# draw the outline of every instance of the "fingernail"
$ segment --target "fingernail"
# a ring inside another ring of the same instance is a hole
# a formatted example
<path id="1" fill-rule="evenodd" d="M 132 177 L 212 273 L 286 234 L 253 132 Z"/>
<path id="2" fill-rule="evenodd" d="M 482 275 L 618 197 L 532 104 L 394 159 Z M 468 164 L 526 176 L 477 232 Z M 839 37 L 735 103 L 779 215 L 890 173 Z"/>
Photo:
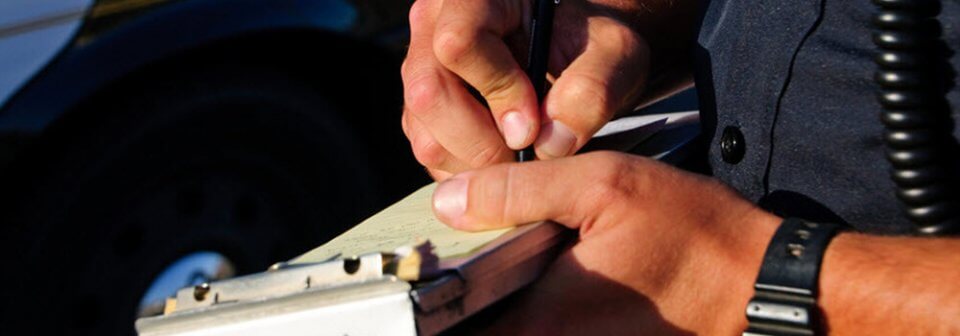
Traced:
<path id="1" fill-rule="evenodd" d="M 436 214 L 441 220 L 447 223 L 453 223 L 465 213 L 467 204 L 468 181 L 464 178 L 455 176 L 444 181 L 439 184 L 436 189 L 433 196 L 433 207 Z"/>
<path id="2" fill-rule="evenodd" d="M 576 138 L 570 129 L 562 123 L 554 120 L 541 126 L 541 134 L 536 143 L 536 147 L 539 152 L 551 158 L 563 157 L 569 155 L 576 142 Z"/>
<path id="3" fill-rule="evenodd" d="M 507 112 L 502 118 L 501 122 L 503 129 L 505 139 L 507 146 L 513 149 L 520 149 L 525 146 L 531 130 L 531 123 L 518 112 Z"/>

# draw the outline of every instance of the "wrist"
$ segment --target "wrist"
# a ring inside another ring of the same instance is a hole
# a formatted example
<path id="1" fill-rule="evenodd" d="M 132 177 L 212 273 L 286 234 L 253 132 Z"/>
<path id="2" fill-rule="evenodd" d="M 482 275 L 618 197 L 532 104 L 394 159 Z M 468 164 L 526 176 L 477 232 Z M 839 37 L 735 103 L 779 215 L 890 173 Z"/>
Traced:
<path id="1" fill-rule="evenodd" d="M 844 275 L 840 270 L 847 269 L 855 269 L 858 265 L 851 265 L 849 260 L 842 258 L 845 255 L 849 256 L 860 249 L 854 235 L 849 233 L 842 233 L 836 236 L 833 242 L 824 255 L 821 271 L 820 286 L 818 301 L 823 315 L 824 329 L 831 329 L 826 317 L 830 316 L 843 316 L 847 314 L 836 314 L 835 312 L 842 309 L 844 305 L 837 303 L 847 301 L 841 295 L 850 290 L 849 286 L 845 286 L 844 276 L 849 276 L 849 274 Z"/>
<path id="2" fill-rule="evenodd" d="M 705 330 L 710 334 L 738 334 L 747 328 L 747 320 L 744 314 L 744 309 L 754 293 L 753 285 L 756 279 L 768 244 L 782 219 L 759 208 L 752 208 L 745 213 L 740 213 L 723 221 L 728 230 L 726 235 L 719 235 L 712 242 L 713 246 L 709 254 L 714 256 L 710 266 L 718 270 L 719 274 L 702 276 L 703 280 L 708 283 L 709 292 L 715 295 L 713 304 L 707 306 L 709 310 L 705 315 L 716 315 L 712 325 Z"/>

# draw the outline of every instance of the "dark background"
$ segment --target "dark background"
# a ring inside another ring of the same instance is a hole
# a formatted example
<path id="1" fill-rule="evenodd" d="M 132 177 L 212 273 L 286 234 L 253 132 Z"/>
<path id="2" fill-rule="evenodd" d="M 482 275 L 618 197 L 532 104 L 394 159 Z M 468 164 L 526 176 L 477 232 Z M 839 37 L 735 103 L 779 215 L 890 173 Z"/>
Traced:
<path id="1" fill-rule="evenodd" d="M 101 0 L 87 13 L 80 31 L 52 62 L 0 109 L 0 208 L 2 212 L 3 302 L 0 318 L 11 334 L 131 334 L 141 298 L 161 273 L 183 257 L 200 252 L 215 252 L 228 260 L 234 274 L 260 272 L 275 262 L 287 260 L 327 240 L 430 180 L 413 158 L 400 127 L 402 96 L 399 68 L 405 49 L 408 1 L 275 0 Z M 190 282 L 206 281 L 212 275 L 200 272 Z"/>

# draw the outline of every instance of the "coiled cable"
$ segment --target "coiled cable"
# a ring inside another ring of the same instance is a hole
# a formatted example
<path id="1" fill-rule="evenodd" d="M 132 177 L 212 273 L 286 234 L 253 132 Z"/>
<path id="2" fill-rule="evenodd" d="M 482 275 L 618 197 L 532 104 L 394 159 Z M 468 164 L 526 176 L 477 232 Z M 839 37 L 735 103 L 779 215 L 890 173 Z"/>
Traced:
<path id="1" fill-rule="evenodd" d="M 940 26 L 936 16 L 939 10 L 939 0 L 872 0 L 879 9 L 872 22 L 878 29 L 872 39 L 880 51 L 875 60 L 878 66 L 874 79 L 880 88 L 879 101 L 882 106 L 881 119 L 885 126 L 884 141 L 887 148 L 887 159 L 892 167 L 892 178 L 897 188 L 896 195 L 904 206 L 906 215 L 915 225 L 919 234 L 934 235 L 956 233 L 960 230 L 956 181 L 954 140 L 952 134 L 953 123 L 949 114 L 949 106 L 945 98 L 945 82 L 938 70 L 939 53 L 936 44 L 940 39 Z"/>

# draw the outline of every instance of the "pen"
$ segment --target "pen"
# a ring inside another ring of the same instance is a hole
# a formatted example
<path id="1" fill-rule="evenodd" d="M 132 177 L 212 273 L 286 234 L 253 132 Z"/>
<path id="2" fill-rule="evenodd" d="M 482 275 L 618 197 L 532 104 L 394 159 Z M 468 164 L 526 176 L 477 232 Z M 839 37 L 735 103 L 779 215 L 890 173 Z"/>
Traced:
<path id="1" fill-rule="evenodd" d="M 546 74 L 549 58 L 551 34 L 555 9 L 555 6 L 559 4 L 560 0 L 534 0 L 532 16 L 530 45 L 528 51 L 528 62 L 526 70 L 527 75 L 534 87 L 537 96 L 538 108 L 542 103 L 546 93 Z M 516 152 L 516 161 L 521 162 L 534 160 L 535 156 L 533 145 L 529 146 Z"/>

